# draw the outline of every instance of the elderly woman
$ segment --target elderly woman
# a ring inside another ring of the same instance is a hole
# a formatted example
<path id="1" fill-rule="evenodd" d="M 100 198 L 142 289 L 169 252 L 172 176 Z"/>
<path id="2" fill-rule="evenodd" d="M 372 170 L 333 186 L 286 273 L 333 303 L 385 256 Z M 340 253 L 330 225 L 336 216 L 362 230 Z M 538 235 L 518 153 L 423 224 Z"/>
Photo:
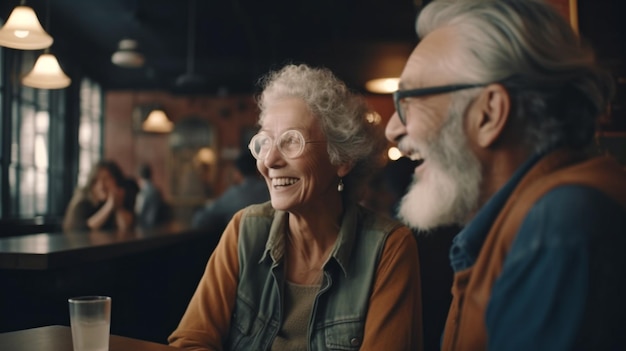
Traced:
<path id="1" fill-rule="evenodd" d="M 77 189 L 67 208 L 63 224 L 64 231 L 85 230 L 119 230 L 124 231 L 130 229 L 134 223 L 133 207 L 128 205 L 128 199 L 135 194 L 127 194 L 126 185 L 127 181 L 118 165 L 114 161 L 104 160 L 94 165 L 89 174 L 86 185 Z"/>
<path id="2" fill-rule="evenodd" d="M 416 241 L 409 229 L 392 220 L 357 206 L 359 189 L 380 165 L 385 144 L 380 126 L 368 122 L 368 109 L 361 98 L 353 94 L 329 70 L 309 68 L 305 65 L 289 65 L 265 78 L 260 101 L 260 131 L 250 142 L 249 147 L 269 188 L 271 199 L 268 203 L 250 206 L 237 213 L 230 222 L 209 261 L 205 272 L 178 327 L 168 339 L 171 345 L 190 350 L 421 350 L 421 310 L 419 266 Z"/>

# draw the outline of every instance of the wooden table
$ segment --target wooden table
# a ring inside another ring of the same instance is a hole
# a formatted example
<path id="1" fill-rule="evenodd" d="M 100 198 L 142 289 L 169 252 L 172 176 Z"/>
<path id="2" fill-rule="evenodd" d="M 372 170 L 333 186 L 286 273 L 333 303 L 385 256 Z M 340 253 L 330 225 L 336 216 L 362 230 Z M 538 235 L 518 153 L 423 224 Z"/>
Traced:
<path id="1" fill-rule="evenodd" d="M 157 249 L 196 238 L 203 234 L 177 223 L 173 223 L 163 227 L 152 229 L 144 229 L 138 228 L 129 232 L 107 232 L 101 231 L 60 233 L 46 233 L 0 238 L 0 269 L 23 270 L 45 270 L 61 268 L 73 265 L 106 260 L 126 255 L 144 252 Z"/>
<path id="2" fill-rule="evenodd" d="M 70 327 L 55 325 L 50 326 L 28 329 L 12 332 L 0 333 L 0 350 L 15 351 L 73 351 L 71 331 Z M 109 351 L 172 351 L 180 349 L 161 344 L 136 339 L 114 335 L 110 335 Z"/>

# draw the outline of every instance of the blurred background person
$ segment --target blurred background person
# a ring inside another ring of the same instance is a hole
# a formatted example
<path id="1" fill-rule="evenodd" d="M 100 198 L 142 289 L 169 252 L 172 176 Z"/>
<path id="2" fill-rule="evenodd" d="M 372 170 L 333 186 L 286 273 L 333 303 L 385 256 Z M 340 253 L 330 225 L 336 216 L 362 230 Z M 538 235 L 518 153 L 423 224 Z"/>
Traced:
<path id="1" fill-rule="evenodd" d="M 209 261 L 203 276 L 178 327 L 168 339 L 171 345 L 190 350 L 325 350 L 329 348 L 347 350 L 421 350 L 422 336 L 419 262 L 416 241 L 409 229 L 397 221 L 377 214 L 358 205 L 358 198 L 369 177 L 382 167 L 386 144 L 380 126 L 366 121 L 369 110 L 361 97 L 354 94 L 328 70 L 312 68 L 305 65 L 288 65 L 279 71 L 270 73 L 264 80 L 264 89 L 260 99 L 260 131 L 252 139 L 249 145 L 269 189 L 272 201 L 248 207 L 236 213 L 228 225 Z"/>
<path id="2" fill-rule="evenodd" d="M 132 228 L 134 224 L 134 215 L 131 207 L 124 206 L 129 202 L 126 196 L 127 179 L 114 161 L 108 160 L 103 160 L 94 165 L 88 177 L 86 185 L 77 189 L 69 204 L 64 217 L 63 226 L 64 231 L 87 230 L 118 230 L 125 231 Z"/>
<path id="3" fill-rule="evenodd" d="M 382 176 L 385 189 L 390 194 L 391 200 L 389 207 L 389 213 L 396 219 L 398 215 L 398 207 L 412 180 L 413 171 L 416 166 L 417 162 L 405 157 L 401 157 L 394 161 L 389 161 L 384 170 Z"/>
<path id="4" fill-rule="evenodd" d="M 126 177 L 125 179 L 124 186 L 125 192 L 124 196 L 123 207 L 129 209 L 135 209 L 136 200 L 140 189 L 138 181 L 133 177 Z M 136 220 L 136 213 L 135 218 Z"/>
<path id="5" fill-rule="evenodd" d="M 251 204 L 267 202 L 270 198 L 268 189 L 265 182 L 258 172 L 255 159 L 251 154 L 249 150 L 243 150 L 235 161 L 234 183 L 236 184 L 228 188 L 219 198 L 197 211 L 192 220 L 192 227 L 206 229 L 216 233 L 221 233 L 234 214 L 239 210 Z"/>
<path id="6" fill-rule="evenodd" d="M 416 162 L 404 157 L 394 160 L 388 161 L 384 168 L 373 176 L 365 190 L 362 198 L 360 204 L 365 207 L 377 212 L 385 214 L 393 218 L 397 218 L 397 212 L 399 204 L 407 189 L 411 182 L 413 170 L 415 168 Z"/>
<path id="7" fill-rule="evenodd" d="M 150 165 L 146 164 L 142 164 L 139 168 L 139 176 L 137 181 L 138 189 L 134 206 L 135 213 L 137 217 L 137 224 L 142 227 L 151 227 L 163 223 L 169 219 L 168 210 L 168 206 L 164 200 L 161 192 L 152 181 L 152 169 Z"/>

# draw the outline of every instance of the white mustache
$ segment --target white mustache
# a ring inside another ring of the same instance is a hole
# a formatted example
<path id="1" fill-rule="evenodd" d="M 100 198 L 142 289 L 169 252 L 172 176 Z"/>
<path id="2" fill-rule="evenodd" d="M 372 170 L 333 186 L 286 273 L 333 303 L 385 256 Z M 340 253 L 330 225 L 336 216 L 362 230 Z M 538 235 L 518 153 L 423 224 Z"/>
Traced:
<path id="1" fill-rule="evenodd" d="M 410 141 L 412 140 L 406 136 L 399 141 L 397 148 L 401 151 L 401 153 L 405 156 L 410 159 L 414 161 L 419 161 L 424 159 L 423 154 L 419 151 L 419 147 L 416 146 L 414 142 Z"/>

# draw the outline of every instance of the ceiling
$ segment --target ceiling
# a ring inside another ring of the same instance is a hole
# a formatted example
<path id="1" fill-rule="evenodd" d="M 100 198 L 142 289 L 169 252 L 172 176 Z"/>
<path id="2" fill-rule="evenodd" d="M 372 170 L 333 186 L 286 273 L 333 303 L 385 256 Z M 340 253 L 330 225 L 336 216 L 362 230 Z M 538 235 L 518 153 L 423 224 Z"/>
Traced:
<path id="1" fill-rule="evenodd" d="M 278 0 L 29 0 L 25 4 L 34 8 L 43 24 L 55 40 L 50 50 L 57 55 L 65 71 L 79 70 L 99 82 L 105 90 L 164 90 L 183 94 L 206 93 L 246 93 L 254 91 L 256 82 L 264 73 L 290 62 L 329 67 L 352 88 L 361 90 L 367 79 L 398 75 L 416 40 L 414 22 L 421 0 L 318 0 L 312 1 Z M 136 39 L 147 62 L 140 68 L 122 68 L 111 63 L 111 56 L 116 50 L 119 41 L 125 38 Z M 19 0 L 5 0 L 0 3 L 0 17 L 6 20 L 13 7 L 19 5 Z M 177 84 L 177 79 L 186 72 L 202 79 L 196 84 Z M 192 17 L 188 16 L 190 5 L 194 8 Z M 190 38 L 194 38 L 193 45 L 189 45 Z M 190 34 L 190 23 L 194 24 Z"/>

